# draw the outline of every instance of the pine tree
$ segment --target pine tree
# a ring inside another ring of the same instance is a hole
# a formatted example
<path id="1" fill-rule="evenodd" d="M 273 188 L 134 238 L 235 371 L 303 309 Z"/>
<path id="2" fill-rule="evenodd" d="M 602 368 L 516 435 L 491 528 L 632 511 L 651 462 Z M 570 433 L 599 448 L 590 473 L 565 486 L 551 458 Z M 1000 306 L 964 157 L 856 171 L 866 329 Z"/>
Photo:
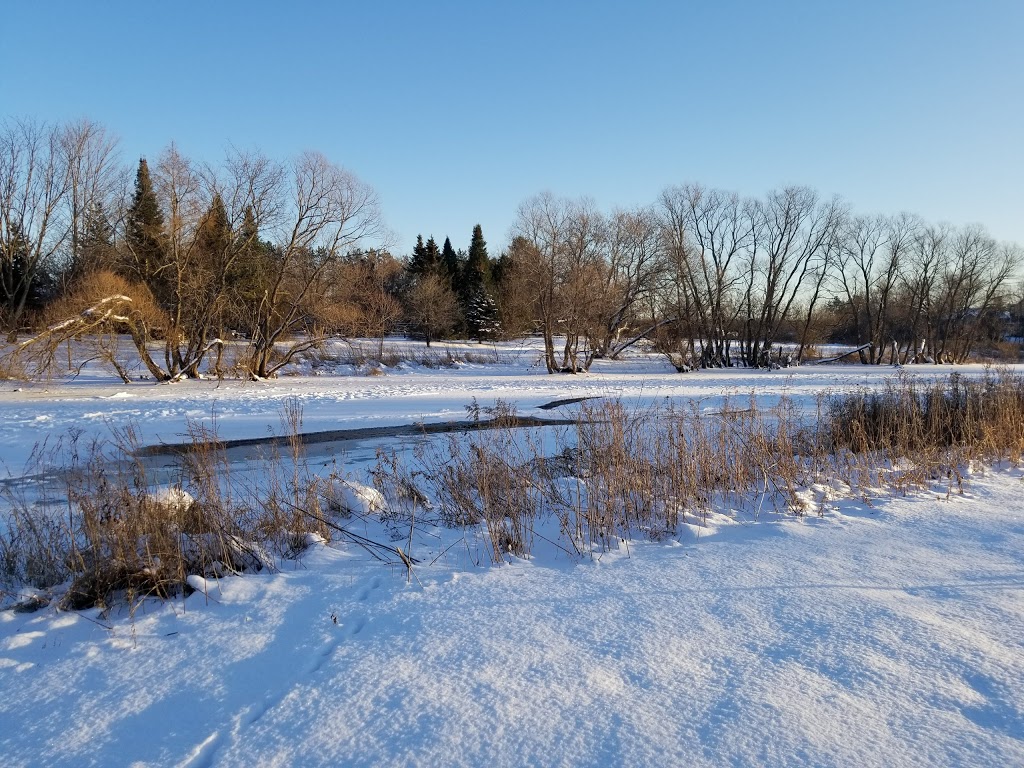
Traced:
<path id="1" fill-rule="evenodd" d="M 191 315 L 194 324 L 222 336 L 226 320 L 226 296 L 230 281 L 230 272 L 234 265 L 234 238 L 223 201 L 219 193 L 215 193 L 208 208 L 199 220 L 195 237 L 195 261 L 186 278 L 189 285 L 188 295 L 191 303 L 201 304 L 186 310 L 186 314 Z"/>
<path id="2" fill-rule="evenodd" d="M 468 285 L 473 288 L 480 283 L 489 287 L 491 281 L 490 268 L 490 260 L 488 255 L 486 242 L 483 237 L 481 225 L 477 224 L 473 230 L 471 242 L 465 269 Z"/>
<path id="3" fill-rule="evenodd" d="M 251 205 L 247 206 L 243 215 L 243 219 L 235 239 L 234 248 L 237 255 L 228 276 L 229 289 L 234 298 L 239 299 L 239 304 L 244 306 L 257 300 L 262 294 L 263 259 L 268 245 L 260 241 L 258 227 Z"/>
<path id="4" fill-rule="evenodd" d="M 500 330 L 497 305 L 485 286 L 481 285 L 470 301 L 465 311 L 466 324 L 470 333 L 470 337 L 479 341 L 496 337 Z"/>
<path id="5" fill-rule="evenodd" d="M 255 218 L 252 206 L 247 205 L 243 215 L 243 220 L 238 233 L 237 244 L 240 251 L 245 249 L 254 247 L 258 244 L 259 238 L 258 228 Z"/>
<path id="6" fill-rule="evenodd" d="M 227 269 L 227 262 L 232 254 L 233 236 L 223 201 L 219 193 L 215 193 L 208 209 L 200 219 L 196 236 L 196 245 L 202 267 L 210 271 L 215 275 L 219 275 Z"/>
<path id="7" fill-rule="evenodd" d="M 17 222 L 12 222 L 9 226 L 8 236 L 0 241 L 0 298 L 3 309 L 10 310 L 14 308 L 21 292 L 24 282 L 28 279 L 27 268 L 30 247 Z"/>
<path id="8" fill-rule="evenodd" d="M 166 240 L 163 217 L 154 190 L 146 158 L 140 158 L 133 198 L 127 212 L 125 230 L 125 243 L 128 263 L 126 267 L 127 276 L 140 279 L 149 285 L 157 299 L 166 301 L 168 288 L 161 272 L 166 264 Z"/>
<path id="9" fill-rule="evenodd" d="M 8 315 L 20 305 L 23 310 L 38 311 L 57 293 L 57 282 L 52 271 L 45 266 L 32 270 L 30 265 L 32 261 L 31 244 L 23 234 L 17 222 L 10 222 L 8 235 L 0 244 L 0 316 Z"/>

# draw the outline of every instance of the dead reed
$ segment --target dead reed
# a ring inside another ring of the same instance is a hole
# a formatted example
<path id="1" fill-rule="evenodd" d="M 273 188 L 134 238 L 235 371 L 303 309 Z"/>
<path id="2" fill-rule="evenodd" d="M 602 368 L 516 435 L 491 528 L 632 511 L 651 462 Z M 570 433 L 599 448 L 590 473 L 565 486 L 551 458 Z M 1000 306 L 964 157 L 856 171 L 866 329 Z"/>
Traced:
<path id="1" fill-rule="evenodd" d="M 755 517 L 769 510 L 784 514 L 822 514 L 827 496 L 868 496 L 937 487 L 960 493 L 970 468 L 1024 457 L 1024 378 L 994 369 L 976 380 L 956 375 L 931 383 L 900 375 L 878 390 L 820 398 L 810 413 L 786 397 L 770 408 L 736 398 L 636 410 L 614 400 L 583 404 L 573 427 L 523 429 L 513 406 L 499 401 L 494 407 L 468 406 L 471 420 L 489 428 L 422 442 L 411 455 L 380 451 L 371 488 L 310 468 L 302 455 L 302 412 L 297 402 L 286 402 L 282 418 L 287 448 L 262 457 L 248 475 L 234 476 L 214 424 L 190 424 L 190 443 L 177 476 L 156 490 L 151 472 L 138 458 L 139 438 L 129 426 L 108 443 L 85 443 L 74 433 L 53 450 L 34 453 L 41 473 L 60 466 L 64 497 L 31 500 L 7 490 L 0 522 L 0 577 L 5 585 L 32 585 L 59 593 L 66 608 L 181 594 L 192 574 L 208 577 L 270 569 L 299 554 L 312 539 L 346 538 L 379 558 L 409 568 L 413 528 L 417 526 L 460 527 L 480 534 L 490 561 L 530 556 L 539 541 L 549 542 L 576 557 L 592 556 L 636 537 L 658 539 L 676 534 L 683 523 L 702 523 L 712 512 Z M 347 526 L 353 515 L 383 523 L 393 541 L 408 538 L 406 547 L 375 542 Z"/>
<path id="2" fill-rule="evenodd" d="M 333 520 L 347 511 L 331 507 L 323 492 L 334 480 L 310 471 L 301 452 L 302 411 L 296 402 L 288 401 L 283 410 L 283 427 L 289 438 L 287 454 L 276 452 L 259 459 L 257 470 L 235 477 L 217 434 L 216 425 L 189 424 L 189 449 L 183 453 L 175 477 L 159 482 L 140 458 L 138 434 L 130 426 L 117 431 L 113 440 L 83 444 L 80 435 L 73 435 L 53 449 L 36 452 L 37 467 L 58 466 L 62 493 L 55 498 L 30 498 L 23 493 L 6 492 L 0 522 L 0 582 L 9 586 L 26 585 L 58 593 L 63 607 L 77 609 L 123 600 L 133 606 L 150 596 L 163 598 L 189 591 L 188 576 L 216 577 L 278 568 L 283 560 L 299 555 L 313 538 L 326 541 L 348 532 Z"/>
<path id="3" fill-rule="evenodd" d="M 892 380 L 881 390 L 819 398 L 814 412 L 801 412 L 789 397 L 768 408 L 728 398 L 713 409 L 701 401 L 682 408 L 670 406 L 634 411 L 615 401 L 583 405 L 575 428 L 542 436 L 509 426 L 480 432 L 433 447 L 412 464 L 376 472 L 378 479 L 395 487 L 415 488 L 418 496 L 436 502 L 442 521 L 453 526 L 484 525 L 493 561 L 529 554 L 547 519 L 557 520 L 564 547 L 580 555 L 610 549 L 637 535 L 655 539 L 676 533 L 681 522 L 701 522 L 713 511 L 756 517 L 767 510 L 798 515 L 825 513 L 822 499 L 841 495 L 866 497 L 886 493 L 903 494 L 938 484 L 947 493 L 961 492 L 970 466 L 1007 460 L 1017 464 L 1024 453 L 1024 379 L 1002 371 L 992 371 L 974 380 L 955 375 L 945 380 L 923 383 L 905 375 Z M 498 421 L 513 409 L 501 403 L 487 415 Z"/>

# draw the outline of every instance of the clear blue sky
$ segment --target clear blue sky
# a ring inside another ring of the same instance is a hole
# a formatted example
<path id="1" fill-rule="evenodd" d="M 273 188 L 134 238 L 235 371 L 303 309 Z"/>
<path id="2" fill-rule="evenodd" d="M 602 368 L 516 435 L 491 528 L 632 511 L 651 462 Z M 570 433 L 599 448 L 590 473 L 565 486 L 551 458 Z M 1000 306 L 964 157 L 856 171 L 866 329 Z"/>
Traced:
<path id="1" fill-rule="evenodd" d="M 376 187 L 399 254 L 408 252 L 418 231 L 466 249 L 473 224 L 480 222 L 494 255 L 504 244 L 517 206 L 524 198 L 546 189 L 563 196 L 591 195 L 603 209 L 649 203 L 669 184 L 694 181 L 754 195 L 794 182 L 841 195 L 862 212 L 914 211 L 931 220 L 984 223 L 998 239 L 1024 241 L 1024 0 L 872 0 L 649 2 L 214 2 L 50 2 L 7 2 L 0 16 L 0 114 L 56 120 L 89 116 L 120 135 L 125 159 L 156 155 L 172 140 L 196 159 L 217 160 L 229 143 L 285 158 L 304 149 L 318 149 Z"/>

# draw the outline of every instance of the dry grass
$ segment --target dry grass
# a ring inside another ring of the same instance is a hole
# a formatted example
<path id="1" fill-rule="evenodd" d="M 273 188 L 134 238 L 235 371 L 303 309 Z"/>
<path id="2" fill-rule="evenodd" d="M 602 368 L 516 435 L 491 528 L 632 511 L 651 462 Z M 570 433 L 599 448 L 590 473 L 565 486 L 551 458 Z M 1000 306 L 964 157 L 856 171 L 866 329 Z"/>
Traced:
<path id="1" fill-rule="evenodd" d="M 34 461 L 41 473 L 47 466 L 62 466 L 63 498 L 33 499 L 7 492 L 0 527 L 0 581 L 8 585 L 28 585 L 58 594 L 64 607 L 75 609 L 124 601 L 133 606 L 149 596 L 166 597 L 189 591 L 188 576 L 213 577 L 278 568 L 283 559 L 297 557 L 314 537 L 327 541 L 348 531 L 331 519 L 344 511 L 327 509 L 321 494 L 326 479 L 312 472 L 303 459 L 301 442 L 302 414 L 297 402 L 288 402 L 283 410 L 283 428 L 289 437 L 288 452 L 266 455 L 255 473 L 235 478 L 213 425 L 190 424 L 190 446 L 182 457 L 178 477 L 155 492 L 149 470 L 136 456 L 140 444 L 132 427 L 121 430 L 112 442 L 83 444 L 75 434 L 54 449 L 37 451 Z"/>
<path id="2" fill-rule="evenodd" d="M 906 376 L 890 382 L 884 390 L 821 399 L 814 414 L 800 414 L 786 397 L 771 409 L 729 399 L 713 410 L 698 402 L 685 409 L 666 407 L 635 413 L 616 401 L 584 406 L 576 427 L 545 439 L 500 422 L 515 412 L 501 403 L 487 415 L 499 426 L 433 447 L 407 467 L 390 458 L 376 473 L 379 486 L 395 497 L 399 488 L 436 504 L 440 520 L 451 526 L 485 525 L 493 561 L 529 554 L 547 519 L 556 518 L 565 546 L 580 556 L 611 548 L 637 535 L 655 539 L 674 534 L 682 522 L 702 522 L 711 511 L 735 511 L 755 517 L 767 510 L 798 515 L 824 513 L 823 496 L 866 497 L 882 493 L 903 494 L 938 484 L 948 493 L 961 492 L 969 466 L 1006 460 L 1018 463 L 1024 453 L 1024 379 L 994 371 L 982 379 L 969 381 L 955 375 L 944 381 L 923 385 Z"/>
<path id="3" fill-rule="evenodd" d="M 382 348 L 377 344 L 348 342 L 344 346 L 323 344 L 303 352 L 302 359 L 313 372 L 334 370 L 342 366 L 349 366 L 362 370 L 379 373 L 381 368 L 393 368 L 403 363 L 409 363 L 432 369 L 452 368 L 464 363 L 484 364 L 497 362 L 496 354 L 486 355 L 475 352 L 467 352 L 442 344 L 436 344 L 430 347 L 406 347 L 387 345 Z"/>
<path id="4" fill-rule="evenodd" d="M 10 355 L 10 351 L 4 345 L 0 344 L 0 381 L 23 381 L 28 380 L 29 374 L 21 360 Z"/>
<path id="5" fill-rule="evenodd" d="M 983 378 L 970 380 L 955 374 L 943 381 L 922 384 L 905 375 L 889 382 L 881 391 L 865 391 L 828 402 L 817 438 L 834 462 L 845 467 L 845 479 L 849 484 L 890 486 L 902 491 L 942 477 L 958 487 L 963 483 L 964 470 L 974 463 L 992 463 L 1008 460 L 1016 465 L 1024 454 L 1024 378 L 1003 371 L 991 370 Z"/>
<path id="6" fill-rule="evenodd" d="M 900 376 L 880 390 L 819 399 L 815 413 L 800 413 L 788 398 L 764 409 L 751 398 L 636 411 L 614 401 L 583 404 L 576 425 L 556 430 L 523 429 L 512 405 L 469 406 L 470 418 L 489 428 L 424 443 L 411 456 L 380 452 L 372 480 L 387 503 L 364 514 L 338 505 L 346 482 L 334 472 L 323 476 L 307 467 L 302 452 L 302 408 L 287 402 L 282 417 L 287 449 L 265 456 L 249 479 L 234 477 L 213 426 L 191 425 L 191 444 L 174 485 L 189 494 L 154 496 L 145 466 L 133 458 L 139 441 L 129 428 L 112 444 L 83 444 L 73 435 L 57 448 L 34 455 L 42 473 L 49 465 L 63 467 L 65 499 L 30 503 L 8 492 L 5 521 L 0 522 L 0 574 L 7 585 L 26 584 L 56 590 L 69 608 L 182 593 L 190 575 L 215 576 L 274 568 L 306 547 L 312 533 L 325 540 L 344 537 L 382 559 L 411 568 L 407 547 L 374 543 L 346 526 L 355 513 L 380 518 L 394 539 L 412 538 L 413 527 L 439 525 L 480 530 L 491 561 L 530 555 L 540 540 L 580 557 L 612 549 L 635 537 L 658 539 L 676 534 L 681 523 L 701 523 L 711 512 L 822 514 L 822 495 L 867 496 L 941 486 L 949 493 L 961 492 L 969 466 L 1004 461 L 1019 462 L 1024 454 L 1024 378 L 993 370 L 979 380 L 952 377 L 931 384 Z"/>

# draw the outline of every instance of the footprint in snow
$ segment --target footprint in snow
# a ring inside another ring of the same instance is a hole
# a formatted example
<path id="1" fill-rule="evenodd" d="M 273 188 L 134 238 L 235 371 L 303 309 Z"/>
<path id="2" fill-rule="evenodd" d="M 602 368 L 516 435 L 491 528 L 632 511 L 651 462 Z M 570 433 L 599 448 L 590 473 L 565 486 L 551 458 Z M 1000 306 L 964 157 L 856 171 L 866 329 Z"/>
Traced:
<path id="1" fill-rule="evenodd" d="M 365 588 L 358 594 L 357 599 L 361 602 L 367 601 L 372 593 L 380 587 L 382 583 L 380 577 L 375 577 L 369 586 Z"/>

